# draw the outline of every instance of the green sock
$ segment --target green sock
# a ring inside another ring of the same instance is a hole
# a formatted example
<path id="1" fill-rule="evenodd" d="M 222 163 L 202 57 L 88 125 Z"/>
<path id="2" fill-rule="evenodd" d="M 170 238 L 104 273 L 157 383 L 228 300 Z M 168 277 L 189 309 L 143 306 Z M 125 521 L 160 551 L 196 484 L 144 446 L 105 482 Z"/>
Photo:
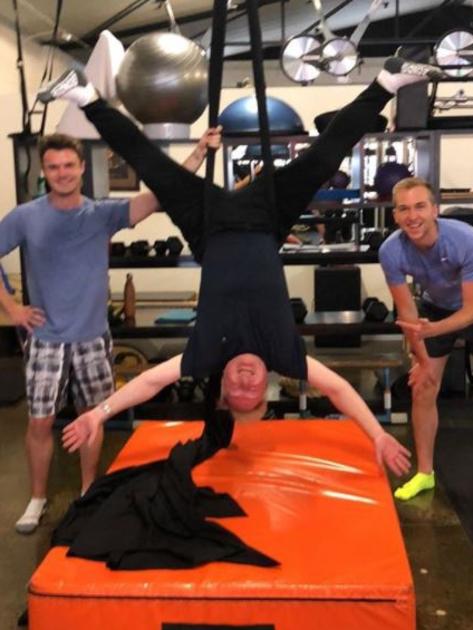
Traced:
<path id="1" fill-rule="evenodd" d="M 435 487 L 435 474 L 432 470 L 431 474 L 419 473 L 415 475 L 407 482 L 403 485 L 395 490 L 394 495 L 397 499 L 406 501 L 411 499 L 423 491 L 431 489 Z"/>

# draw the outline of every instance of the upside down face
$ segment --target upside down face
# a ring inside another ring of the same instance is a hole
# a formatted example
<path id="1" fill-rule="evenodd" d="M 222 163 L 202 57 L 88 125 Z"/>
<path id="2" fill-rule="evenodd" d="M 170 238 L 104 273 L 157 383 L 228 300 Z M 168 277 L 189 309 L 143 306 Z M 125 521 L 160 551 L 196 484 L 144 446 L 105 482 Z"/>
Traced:
<path id="1" fill-rule="evenodd" d="M 228 362 L 224 370 L 222 382 L 222 393 L 230 409 L 239 412 L 248 412 L 254 410 L 264 399 L 266 391 L 268 379 L 268 374 L 267 369 L 263 361 L 257 355 L 247 353 L 236 356 Z"/>

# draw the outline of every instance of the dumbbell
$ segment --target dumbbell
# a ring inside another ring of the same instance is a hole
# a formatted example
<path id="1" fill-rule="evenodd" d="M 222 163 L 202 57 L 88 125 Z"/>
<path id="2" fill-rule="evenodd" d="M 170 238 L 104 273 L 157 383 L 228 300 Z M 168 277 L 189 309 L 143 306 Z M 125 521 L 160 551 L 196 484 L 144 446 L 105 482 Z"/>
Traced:
<path id="1" fill-rule="evenodd" d="M 146 240 L 138 240 L 131 243 L 129 247 L 130 253 L 134 256 L 147 256 L 149 252 L 150 248 L 149 242 Z"/>
<path id="2" fill-rule="evenodd" d="M 110 255 L 113 257 L 122 257 L 126 255 L 127 248 L 124 242 L 111 242 L 109 247 Z"/>
<path id="3" fill-rule="evenodd" d="M 168 254 L 170 256 L 179 256 L 184 246 L 181 240 L 176 236 L 171 236 L 166 239 Z"/>
<path id="4" fill-rule="evenodd" d="M 166 255 L 173 256 L 179 256 L 184 246 L 182 242 L 179 238 L 175 236 L 167 237 L 167 240 L 156 240 L 153 245 L 156 255 L 161 257 Z"/>
<path id="5" fill-rule="evenodd" d="M 181 402 L 189 402 L 193 400 L 196 383 L 195 379 L 192 377 L 182 377 L 176 385 L 176 389 L 178 400 Z"/>
<path id="6" fill-rule="evenodd" d="M 296 323 L 302 323 L 307 315 L 307 308 L 302 298 L 291 298 L 290 300 L 291 306 L 294 316 Z"/>
<path id="7" fill-rule="evenodd" d="M 167 250 L 167 242 L 164 240 L 156 240 L 154 243 L 153 247 L 157 256 L 163 256 L 166 254 Z"/>
<path id="8" fill-rule="evenodd" d="M 385 320 L 389 312 L 385 304 L 375 297 L 369 297 L 364 300 L 362 307 L 365 314 L 365 321 L 381 322 Z"/>
<path id="9" fill-rule="evenodd" d="M 385 236 L 382 231 L 374 229 L 366 229 L 365 233 L 361 242 L 368 245 L 370 251 L 378 251 L 381 245 L 385 239 Z"/>

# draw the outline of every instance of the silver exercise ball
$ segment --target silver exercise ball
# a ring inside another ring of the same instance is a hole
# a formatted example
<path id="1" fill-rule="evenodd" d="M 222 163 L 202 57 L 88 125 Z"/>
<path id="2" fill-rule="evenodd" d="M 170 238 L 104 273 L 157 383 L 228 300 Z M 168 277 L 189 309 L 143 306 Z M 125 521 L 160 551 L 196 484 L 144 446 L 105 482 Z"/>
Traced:
<path id="1" fill-rule="evenodd" d="M 176 33 L 156 33 L 141 37 L 130 46 L 125 55 L 117 75 L 117 94 L 129 112 L 142 123 L 192 123 L 201 115 L 207 104 L 207 92 L 208 64 L 204 50 L 194 42 Z"/>

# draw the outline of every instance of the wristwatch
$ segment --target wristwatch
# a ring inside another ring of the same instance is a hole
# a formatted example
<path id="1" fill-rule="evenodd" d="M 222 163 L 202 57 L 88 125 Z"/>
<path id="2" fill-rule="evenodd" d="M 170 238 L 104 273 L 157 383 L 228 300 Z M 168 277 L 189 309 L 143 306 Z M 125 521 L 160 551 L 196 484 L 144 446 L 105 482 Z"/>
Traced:
<path id="1" fill-rule="evenodd" d="M 112 414 L 112 409 L 110 405 L 106 400 L 99 405 L 100 410 L 104 413 L 106 418 L 110 417 Z"/>

